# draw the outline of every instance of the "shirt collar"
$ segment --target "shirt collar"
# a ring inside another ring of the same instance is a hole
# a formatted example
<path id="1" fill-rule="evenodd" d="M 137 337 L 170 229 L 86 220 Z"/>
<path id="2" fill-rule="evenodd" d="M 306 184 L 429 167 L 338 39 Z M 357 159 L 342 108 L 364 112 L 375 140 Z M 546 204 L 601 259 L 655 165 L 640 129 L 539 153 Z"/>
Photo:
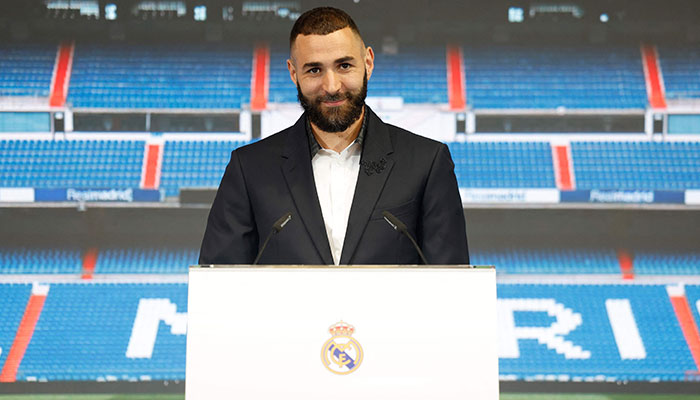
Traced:
<path id="1" fill-rule="evenodd" d="M 312 158 L 320 151 L 322 147 L 318 142 L 313 133 L 311 125 L 309 120 L 307 116 L 306 121 L 306 131 L 308 139 L 311 157 Z M 364 113 L 360 131 L 357 137 L 354 142 L 355 143 L 362 147 L 366 131 L 368 121 L 367 114 L 367 109 L 368 108 L 364 107 Z"/>

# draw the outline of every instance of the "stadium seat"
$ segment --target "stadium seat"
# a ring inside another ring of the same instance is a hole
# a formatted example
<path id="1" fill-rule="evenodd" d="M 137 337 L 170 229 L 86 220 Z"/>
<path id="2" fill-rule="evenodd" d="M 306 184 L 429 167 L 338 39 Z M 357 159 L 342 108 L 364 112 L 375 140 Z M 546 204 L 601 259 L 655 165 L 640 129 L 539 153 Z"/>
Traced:
<path id="1" fill-rule="evenodd" d="M 642 65 L 639 49 L 633 46 L 623 47 L 582 45 L 572 46 L 520 46 L 492 45 L 488 46 L 466 45 L 464 49 L 464 60 L 468 103 L 477 109 L 556 109 L 560 107 L 575 109 L 642 109 L 646 107 L 647 97 Z"/>
<path id="2" fill-rule="evenodd" d="M 67 102 L 74 107 L 99 108 L 107 107 L 111 108 L 212 109 L 239 109 L 250 101 L 251 59 L 252 49 L 238 45 L 188 45 L 184 44 L 164 46 L 77 43 Z"/>

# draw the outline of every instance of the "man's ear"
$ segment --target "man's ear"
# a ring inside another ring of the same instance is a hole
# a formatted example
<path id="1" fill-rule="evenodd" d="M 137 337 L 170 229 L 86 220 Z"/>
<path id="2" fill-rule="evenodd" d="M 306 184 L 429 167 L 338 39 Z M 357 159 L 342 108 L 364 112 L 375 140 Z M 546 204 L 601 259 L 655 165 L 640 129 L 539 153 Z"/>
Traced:
<path id="1" fill-rule="evenodd" d="M 291 58 L 287 60 L 287 67 L 289 71 L 291 80 L 292 80 L 296 87 L 297 83 L 298 85 L 297 79 L 296 68 L 295 70 L 294 64 Z"/>
<path id="2" fill-rule="evenodd" d="M 374 66 L 374 54 L 373 49 L 369 46 L 368 46 L 365 51 L 365 55 L 364 60 L 367 77 L 368 81 L 370 77 L 371 77 Z"/>

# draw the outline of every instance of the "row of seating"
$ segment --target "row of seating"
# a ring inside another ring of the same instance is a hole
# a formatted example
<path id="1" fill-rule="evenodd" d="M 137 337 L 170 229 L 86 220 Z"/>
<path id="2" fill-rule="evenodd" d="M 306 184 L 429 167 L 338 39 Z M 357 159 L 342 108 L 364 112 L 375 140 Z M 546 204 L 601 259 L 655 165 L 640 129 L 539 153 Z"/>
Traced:
<path id="1" fill-rule="evenodd" d="M 57 49 L 55 45 L 22 43 L 22 44 L 5 43 L 0 43 L 0 97 L 9 96 L 21 96 L 44 97 L 49 96 L 50 87 Z"/>
<path id="2" fill-rule="evenodd" d="M 139 188 L 141 178 L 145 141 L 131 140 L 108 140 L 104 141 L 82 140 L 62 140 L 58 141 L 44 140 L 25 141 L 21 140 L 0 140 L 0 187 L 68 188 Z"/>
<path id="3" fill-rule="evenodd" d="M 467 46 L 464 50 L 464 57 L 468 102 L 478 108 L 645 108 L 647 99 L 642 63 L 639 50 L 633 47 L 579 46 L 546 46 L 528 47 L 506 46 Z"/>
<path id="4" fill-rule="evenodd" d="M 166 196 L 174 196 L 178 194 L 181 187 L 217 187 L 220 181 L 233 149 L 247 144 L 247 142 L 203 141 L 174 141 L 165 143 L 161 179 L 161 186 L 166 192 Z"/>
<path id="5" fill-rule="evenodd" d="M 44 141 L 40 140 L 0 140 L 0 187 L 66 188 L 65 180 L 69 180 L 68 187 L 93 188 L 135 188 L 139 186 L 142 170 L 145 141 L 93 140 Z M 571 142 L 573 171 L 577 189 L 620 189 L 683 190 L 700 188 L 700 142 Z M 463 188 L 556 188 L 551 148 L 549 142 L 448 142 L 454 163 L 459 186 Z M 177 196 L 181 187 L 217 187 L 233 149 L 249 143 L 240 141 L 166 141 L 164 149 L 160 186 L 168 196 Z"/>
<path id="6" fill-rule="evenodd" d="M 78 43 L 76 47 L 67 101 L 75 107 L 144 108 L 238 108 L 250 102 L 250 86 L 252 70 L 252 47 L 243 45 L 139 45 Z M 468 44 L 462 47 L 468 104 L 478 109 L 503 108 L 550 109 L 559 107 L 624 109 L 645 108 L 648 102 L 640 50 L 634 46 L 551 46 L 541 45 L 524 47 L 501 45 L 481 46 Z M 377 54 L 369 91 L 370 96 L 400 96 L 407 103 L 430 103 L 443 104 L 448 102 L 445 51 L 439 47 L 406 47 L 397 54 Z M 56 50 L 53 45 L 3 44 L 0 48 L 0 96 L 48 96 Z M 700 80 L 696 73 L 700 66 L 700 49 L 686 46 L 665 46 L 659 46 L 659 59 L 668 98 L 700 98 Z M 269 102 L 295 102 L 297 93 L 290 80 L 286 65 L 289 54 L 286 48 L 272 47 L 269 74 Z"/>
<path id="7" fill-rule="evenodd" d="M 614 381 L 683 381 L 688 371 L 695 371 L 695 364 L 664 285 L 637 284 L 543 284 L 501 283 L 497 288 L 499 307 L 499 371 L 502 377 L 526 380 L 544 380 L 550 375 L 572 380 L 604 379 Z M 59 283 L 49 284 L 47 297 L 16 377 L 20 381 L 39 380 L 56 381 L 79 380 L 181 380 L 185 378 L 186 333 L 184 327 L 177 325 L 178 318 L 187 318 L 187 284 L 163 283 L 98 283 L 84 282 L 75 284 Z M 4 364 L 12 346 L 32 289 L 32 285 L 0 283 L 4 306 L 0 310 L 0 364 Z M 158 308 L 142 308 L 140 318 L 158 324 L 157 332 L 135 329 L 135 322 L 140 306 L 157 301 Z M 700 299 L 700 285 L 685 285 L 686 299 L 693 308 Z M 626 304 L 622 310 L 608 308 L 611 302 Z M 129 352 L 130 344 L 138 344 L 138 351 Z"/>
<path id="8" fill-rule="evenodd" d="M 471 249 L 471 263 L 477 265 L 497 265 L 499 273 L 510 274 L 620 274 L 621 270 L 616 249 L 572 248 L 537 248 L 502 247 L 494 248 Z M 99 250 L 94 272 L 100 274 L 139 274 L 143 273 L 186 274 L 189 266 L 197 263 L 199 249 L 175 247 L 159 247 L 105 248 Z M 81 249 L 60 247 L 54 248 L 0 247 L 0 274 L 75 274 L 82 273 L 83 252 Z M 635 249 L 630 252 L 634 261 L 634 272 L 639 275 L 700 275 L 700 251 L 680 251 Z"/>
<path id="9" fill-rule="evenodd" d="M 184 379 L 185 351 L 185 332 L 172 335 L 170 327 L 162 323 L 154 340 L 152 356 L 148 358 L 129 358 L 126 353 L 131 337 L 140 299 L 164 298 L 175 304 L 179 313 L 187 312 L 187 286 L 183 284 L 52 284 L 45 302 L 31 341 L 17 373 L 17 381 L 36 380 L 60 381 L 73 380 L 93 381 L 98 380 L 171 380 Z M 0 345 L 5 351 L 0 356 L 2 364 L 10 348 L 19 322 L 16 311 L 25 308 L 31 286 L 1 284 L 6 306 L 0 312 Z M 148 337 L 134 339 L 149 341 Z"/>
<path id="10" fill-rule="evenodd" d="M 666 143 L 644 142 L 571 142 L 571 151 L 577 189 L 636 189 L 659 190 L 679 190 L 700 188 L 700 142 L 674 142 Z"/>
<path id="11" fill-rule="evenodd" d="M 477 142 L 473 143 L 447 143 L 455 164 L 455 172 L 460 187 L 469 188 L 555 188 L 555 181 L 550 144 L 546 142 L 493 142 L 487 143 Z"/>
<path id="12" fill-rule="evenodd" d="M 663 75 L 666 95 L 668 99 L 696 99 L 700 98 L 700 76 L 697 74 L 700 69 L 700 50 L 697 46 L 691 47 L 665 44 L 658 47 L 660 65 Z"/>
<path id="13" fill-rule="evenodd" d="M 98 45 L 78 44 L 76 48 L 67 102 L 75 107 L 96 107 L 123 108 L 223 108 L 240 109 L 241 105 L 250 101 L 251 56 L 253 50 L 245 46 L 213 45 L 204 46 L 184 45 L 157 46 Z"/>

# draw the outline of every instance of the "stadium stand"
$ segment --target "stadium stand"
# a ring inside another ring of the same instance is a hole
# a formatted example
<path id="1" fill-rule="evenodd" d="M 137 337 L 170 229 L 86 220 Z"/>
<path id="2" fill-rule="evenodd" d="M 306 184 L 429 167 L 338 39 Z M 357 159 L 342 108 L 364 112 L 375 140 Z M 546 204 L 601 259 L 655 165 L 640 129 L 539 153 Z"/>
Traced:
<path id="1" fill-rule="evenodd" d="M 514 342 L 517 353 L 500 355 L 500 374 L 506 380 L 681 381 L 696 368 L 664 285 L 630 281 L 623 284 L 519 284 L 539 273 L 556 280 L 558 275 L 599 274 L 621 275 L 621 262 L 615 248 L 500 247 L 472 249 L 471 263 L 497 265 L 500 277 L 514 280 L 498 285 L 499 307 L 512 310 Z M 54 274 L 51 280 L 69 281 L 68 274 L 85 274 L 79 283 L 52 283 L 34 333 L 17 373 L 18 381 L 104 380 L 181 380 L 185 378 L 185 334 L 172 318 L 187 311 L 187 283 L 162 283 L 166 279 L 184 279 L 189 265 L 197 262 L 198 249 L 185 247 L 114 246 L 95 249 L 94 271 L 82 271 L 86 249 L 75 247 L 0 247 L 0 278 L 17 281 L 17 274 Z M 250 101 L 252 49 L 241 45 L 169 46 L 77 43 L 67 103 L 74 108 L 183 108 L 197 110 L 216 108 L 239 109 Z M 463 47 L 468 105 L 478 109 L 642 109 L 648 106 L 639 48 L 596 46 L 551 47 L 471 46 Z M 0 139 L 0 188 L 138 188 L 142 180 L 145 142 L 124 136 L 122 140 L 64 140 Z M 700 189 L 700 142 L 595 142 L 579 138 L 570 144 L 575 189 L 685 190 Z M 460 188 L 557 189 L 551 143 L 544 141 L 509 142 L 497 141 L 448 143 Z M 406 48 L 397 55 L 378 54 L 369 96 L 401 96 L 406 103 L 448 103 L 444 48 Z M 249 142 L 200 139 L 193 135 L 163 143 L 159 187 L 169 196 L 177 196 L 182 188 L 217 188 L 232 150 Z M 0 96 L 48 96 L 56 45 L 0 44 Z M 700 98 L 700 52 L 696 49 L 659 47 L 667 97 L 675 99 Z M 632 247 L 633 273 L 648 278 L 670 275 L 700 276 L 699 251 L 667 251 Z M 32 291 L 32 285 L 0 282 L 4 304 L 0 311 L 0 366 L 4 365 Z M 608 300 L 628 300 L 644 351 L 625 357 L 611 329 L 616 318 L 606 307 Z M 285 64 L 288 49 L 272 48 L 269 77 L 269 103 L 297 103 Z M 153 337 L 133 336 L 141 301 L 163 301 L 172 314 L 153 314 L 157 328 Z M 688 284 L 684 288 L 693 315 L 699 322 L 700 286 Z M 153 349 L 151 354 L 128 354 L 132 339 Z M 94 275 L 106 274 L 110 283 L 93 282 Z M 555 321 L 571 328 L 552 332 Z M 576 275 L 576 281 L 594 278 Z"/>
<path id="2" fill-rule="evenodd" d="M 371 85 L 368 85 L 368 96 L 379 96 L 401 97 L 405 103 L 424 103 L 443 104 L 448 102 L 447 91 L 446 63 L 445 50 L 438 47 L 427 48 L 405 47 L 397 54 L 378 53 L 375 57 L 375 68 L 371 78 Z"/>
<path id="3" fill-rule="evenodd" d="M 633 189 L 680 190 L 700 188 L 700 142 L 668 142 L 664 143 L 648 142 L 571 142 L 572 157 L 577 186 L 580 189 Z"/>
<path id="4" fill-rule="evenodd" d="M 0 307 L 0 350 L 0 366 L 5 365 L 8 355 L 14 341 L 17 329 L 23 316 L 30 294 L 31 288 L 31 284 L 11 284 L 1 283 L 0 290 L 3 296 L 3 307 Z"/>
<path id="5" fill-rule="evenodd" d="M 95 45 L 81 43 L 76 46 L 75 56 L 67 101 L 74 107 L 103 108 L 142 108 L 237 109 L 250 101 L 251 59 L 252 50 L 243 46 L 201 45 L 142 46 L 130 45 Z"/>
<path id="6" fill-rule="evenodd" d="M 518 341 L 520 357 L 500 357 L 500 374 L 521 379 L 584 380 L 647 380 L 680 381 L 685 380 L 685 372 L 696 368 L 686 344 L 664 286 L 658 285 L 550 285 L 506 284 L 498 286 L 499 301 L 513 299 L 515 325 L 519 327 L 549 327 L 557 320 L 562 323 L 565 315 L 560 310 L 558 319 L 553 317 L 557 307 L 542 307 L 542 303 L 534 304 L 527 299 L 537 299 L 546 302 L 551 299 L 578 314 L 581 322 L 576 325 L 576 317 L 567 321 L 575 328 L 560 335 L 572 344 L 580 346 L 581 351 L 566 346 L 556 347 L 555 341 L 546 339 L 545 331 L 540 331 L 540 339 L 536 334 L 527 339 Z M 642 346 L 633 353 L 623 356 L 610 328 L 618 319 L 606 309 L 606 301 L 619 299 L 629 301 L 636 327 L 625 324 L 628 333 L 637 327 Z M 687 300 L 693 304 L 698 294 L 692 294 Z M 525 338 L 527 332 L 523 330 L 519 333 Z M 698 286 L 689 286 L 689 295 L 691 287 L 696 291 Z"/>
<path id="7" fill-rule="evenodd" d="M 76 248 L 61 247 L 57 248 L 38 248 L 16 247 L 4 247 L 0 249 L 0 274 L 78 274 L 82 272 L 82 263 L 80 250 Z"/>
<path id="8" fill-rule="evenodd" d="M 518 143 L 514 142 L 455 143 L 448 144 L 456 165 L 456 172 L 460 187 L 487 188 L 530 188 L 555 187 L 551 151 L 547 142 Z M 168 196 L 177 195 L 179 187 L 217 187 L 226 164 L 230 156 L 230 151 L 248 143 L 244 142 L 236 142 L 168 141 L 165 146 L 161 187 L 165 189 Z"/>
<path id="9" fill-rule="evenodd" d="M 145 142 L 132 140 L 0 140 L 0 187 L 67 188 L 138 188 L 141 177 Z M 581 142 L 573 141 L 571 145 L 572 162 L 577 189 L 687 190 L 700 188 L 700 142 Z M 556 188 L 554 169 L 550 144 L 542 142 L 447 142 L 453 158 L 460 188 Z M 249 143 L 244 141 L 177 140 L 165 142 L 161 173 L 160 188 L 165 190 L 167 196 L 177 196 L 181 188 L 214 188 L 218 186 L 233 149 Z"/>
<path id="10" fill-rule="evenodd" d="M 290 78 L 289 72 L 286 66 L 286 61 L 289 57 L 289 50 L 281 47 L 271 47 L 270 52 L 269 83 L 269 103 L 293 103 L 297 102 L 297 91 L 294 87 Z"/>
<path id="11" fill-rule="evenodd" d="M 158 380 L 184 379 L 185 357 L 185 334 L 171 334 L 173 328 L 161 323 L 153 344 L 152 357 L 128 358 L 126 354 L 140 300 L 165 298 L 177 305 L 177 312 L 187 312 L 187 289 L 185 284 L 52 284 L 32 339 L 17 374 L 17 380 L 27 380 L 32 377 L 38 380 Z M 159 315 L 152 315 L 158 324 Z"/>
<path id="12" fill-rule="evenodd" d="M 500 375 L 504 379 L 579 381 L 682 381 L 695 366 L 664 285 L 634 284 L 542 284 L 502 283 L 498 285 L 500 335 L 499 339 Z M 187 311 L 187 285 L 183 283 L 100 283 L 84 282 L 79 284 L 55 283 L 49 285 L 44 306 L 16 375 L 18 381 L 113 380 L 168 380 L 185 379 L 185 334 L 183 322 Z M 5 361 L 31 291 L 31 285 L 0 283 L 5 305 L 0 312 L 0 365 Z M 700 298 L 700 285 L 686 285 L 687 302 L 694 305 Z M 611 302 L 628 306 L 629 313 L 620 314 L 620 307 L 611 307 Z M 144 325 L 157 326 L 157 330 L 141 329 Z"/>
<path id="13" fill-rule="evenodd" d="M 620 272 L 620 268 L 615 251 L 611 249 L 575 248 L 522 248 L 501 247 L 492 249 L 481 249 L 470 252 L 470 262 L 475 265 L 494 265 L 498 267 L 498 273 L 515 274 L 616 274 Z"/>
<path id="14" fill-rule="evenodd" d="M 634 252 L 634 267 L 635 273 L 642 275 L 700 275 L 700 252 L 678 251 L 652 251 L 641 249 Z"/>
<path id="15" fill-rule="evenodd" d="M 53 68 L 56 55 L 56 45 L 21 43 L 23 44 L 0 43 L 0 97 L 7 96 L 21 96 L 48 97 L 50 89 Z"/>
<path id="16" fill-rule="evenodd" d="M 658 47 L 659 60 L 664 80 L 666 97 L 673 100 L 682 99 L 695 99 L 700 98 L 700 77 L 697 72 L 700 68 L 700 48 L 697 47 L 664 45 Z"/>
<path id="17" fill-rule="evenodd" d="M 545 142 L 476 142 L 462 143 L 447 143 L 455 164 L 455 171 L 460 188 L 555 188 L 555 182 L 552 155 L 549 143 Z"/>
<path id="18" fill-rule="evenodd" d="M 67 188 L 138 188 L 140 180 L 145 142 L 130 140 L 64 140 L 60 141 L 40 140 L 0 140 L 0 187 Z"/>
<path id="19" fill-rule="evenodd" d="M 203 47 L 183 45 L 170 46 L 101 44 L 77 43 L 70 82 L 68 103 L 77 108 L 238 108 L 250 101 L 252 48 L 209 44 Z M 467 45 L 463 47 L 468 103 L 475 108 L 554 109 L 560 107 L 579 109 L 641 109 L 648 105 L 642 65 L 638 48 L 605 46 L 548 46 L 532 47 Z M 377 54 L 375 71 L 369 90 L 369 96 L 400 96 L 407 103 L 447 103 L 447 81 L 444 49 L 438 46 L 429 48 L 406 47 L 398 54 Z M 44 44 L 3 44 L 0 48 L 0 96 L 48 96 L 57 46 Z M 668 98 L 700 98 L 700 83 L 694 75 L 700 55 L 696 48 L 660 46 L 659 56 Z M 274 103 L 296 102 L 296 92 L 290 82 L 286 64 L 287 48 L 275 47 L 271 51 L 269 79 L 269 102 Z"/>
<path id="20" fill-rule="evenodd" d="M 165 247 L 113 247 L 96 250 L 95 274 L 186 274 L 189 266 L 197 263 L 199 249 L 191 248 Z M 0 248 L 0 274 L 83 274 L 83 259 L 85 252 L 79 248 L 65 246 L 52 248 L 4 247 Z"/>
<path id="21" fill-rule="evenodd" d="M 646 107 L 647 97 L 642 65 L 638 48 L 631 47 L 579 46 L 553 47 L 479 46 L 464 46 L 464 60 L 468 103 L 476 109 L 555 109 L 559 107 L 578 109 L 642 109 Z"/>
<path id="22" fill-rule="evenodd" d="M 199 253 L 199 249 L 167 248 L 153 248 L 133 247 L 131 248 L 109 248 L 100 250 L 95 268 L 95 273 L 100 274 L 114 273 L 123 274 L 147 273 L 152 274 L 187 274 L 189 266 L 197 263 Z"/>
<path id="23" fill-rule="evenodd" d="M 621 269 L 616 250 L 611 248 L 583 248 L 513 247 L 503 246 L 496 248 L 481 248 L 471 251 L 470 258 L 473 265 L 497 265 L 499 274 L 619 274 Z M 190 265 L 196 264 L 198 258 L 199 248 L 164 246 L 143 247 L 110 247 L 97 249 L 94 274 L 186 274 Z M 84 250 L 66 246 L 50 248 L 8 247 L 0 248 L 0 274 L 82 274 Z M 630 252 L 633 259 L 633 273 L 641 275 L 700 275 L 700 253 L 687 251 L 671 251 L 641 249 Z"/>
<path id="24" fill-rule="evenodd" d="M 180 188 L 186 187 L 191 188 L 217 188 L 233 150 L 249 142 L 215 141 L 165 141 L 161 178 L 161 186 L 166 192 L 166 196 L 174 196 L 178 195 Z"/>

